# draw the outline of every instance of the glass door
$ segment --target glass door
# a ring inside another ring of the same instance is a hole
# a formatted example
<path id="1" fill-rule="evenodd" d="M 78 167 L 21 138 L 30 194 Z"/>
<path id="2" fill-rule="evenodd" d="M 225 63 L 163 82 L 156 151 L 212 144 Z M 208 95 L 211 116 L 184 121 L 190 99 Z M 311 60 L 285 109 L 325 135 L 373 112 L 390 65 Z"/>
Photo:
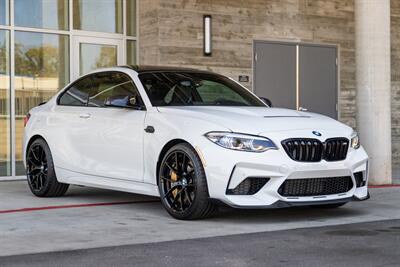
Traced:
<path id="1" fill-rule="evenodd" d="M 73 42 L 73 63 L 72 78 L 74 79 L 78 78 L 78 77 L 96 69 L 115 66 L 124 64 L 123 59 L 123 40 L 104 38 L 75 36 Z"/>

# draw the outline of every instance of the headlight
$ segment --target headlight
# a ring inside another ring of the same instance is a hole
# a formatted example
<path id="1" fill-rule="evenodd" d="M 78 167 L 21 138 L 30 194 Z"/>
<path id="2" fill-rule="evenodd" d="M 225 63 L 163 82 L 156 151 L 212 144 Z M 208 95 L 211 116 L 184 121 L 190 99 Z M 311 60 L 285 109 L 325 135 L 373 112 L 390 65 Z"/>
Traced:
<path id="1" fill-rule="evenodd" d="M 351 147 L 354 149 L 358 149 L 360 147 L 360 143 L 358 134 L 355 132 L 354 132 L 351 139 Z"/>
<path id="2" fill-rule="evenodd" d="M 242 151 L 253 152 L 264 152 L 271 149 L 278 149 L 276 145 L 269 139 L 265 137 L 234 133 L 224 132 L 211 132 L 204 135 L 208 138 L 208 139 L 218 145 L 229 149 Z"/>

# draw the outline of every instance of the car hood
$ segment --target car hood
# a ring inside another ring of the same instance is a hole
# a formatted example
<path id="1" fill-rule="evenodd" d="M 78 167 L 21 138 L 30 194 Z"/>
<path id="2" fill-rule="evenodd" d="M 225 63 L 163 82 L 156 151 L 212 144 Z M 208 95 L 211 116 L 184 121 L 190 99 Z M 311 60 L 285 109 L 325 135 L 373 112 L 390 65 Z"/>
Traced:
<path id="1" fill-rule="evenodd" d="M 255 107 L 227 107 L 193 106 L 187 107 L 158 107 L 159 112 L 176 116 L 208 121 L 224 127 L 234 132 L 257 134 L 268 132 L 272 132 L 298 130 L 308 129 L 313 130 L 326 130 L 333 129 L 336 131 L 344 131 L 346 134 L 351 128 L 333 119 L 319 114 L 279 108 Z"/>

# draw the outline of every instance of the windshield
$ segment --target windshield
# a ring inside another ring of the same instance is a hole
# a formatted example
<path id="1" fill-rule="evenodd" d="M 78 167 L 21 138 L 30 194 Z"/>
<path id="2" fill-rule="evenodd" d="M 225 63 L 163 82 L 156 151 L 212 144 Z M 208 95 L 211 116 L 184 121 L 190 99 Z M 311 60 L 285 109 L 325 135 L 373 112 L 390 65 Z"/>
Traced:
<path id="1" fill-rule="evenodd" d="M 254 96 L 246 89 L 228 78 L 216 74 L 189 72 L 151 72 L 139 74 L 139 77 L 153 106 L 262 106 L 266 107 L 264 103 Z"/>

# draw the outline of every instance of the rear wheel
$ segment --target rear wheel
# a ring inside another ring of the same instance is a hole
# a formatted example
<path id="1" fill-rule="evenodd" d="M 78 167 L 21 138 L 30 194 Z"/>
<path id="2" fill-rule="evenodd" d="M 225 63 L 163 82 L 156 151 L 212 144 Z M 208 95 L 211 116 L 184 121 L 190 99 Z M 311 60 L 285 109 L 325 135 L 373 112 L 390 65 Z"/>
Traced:
<path id="1" fill-rule="evenodd" d="M 165 208 L 170 215 L 178 219 L 200 219 L 211 215 L 216 209 L 216 205 L 212 203 L 209 197 L 205 172 L 201 161 L 195 150 L 188 144 L 182 143 L 174 146 L 166 153 L 160 165 L 158 181 L 161 200 Z"/>
<path id="2" fill-rule="evenodd" d="M 57 197 L 61 196 L 65 194 L 69 186 L 68 184 L 59 183 L 56 176 L 55 172 L 51 153 L 49 148 L 45 140 L 41 139 L 35 139 L 29 147 L 27 151 L 26 160 L 27 169 L 26 167 L 28 184 L 32 193 L 39 197 Z"/>

